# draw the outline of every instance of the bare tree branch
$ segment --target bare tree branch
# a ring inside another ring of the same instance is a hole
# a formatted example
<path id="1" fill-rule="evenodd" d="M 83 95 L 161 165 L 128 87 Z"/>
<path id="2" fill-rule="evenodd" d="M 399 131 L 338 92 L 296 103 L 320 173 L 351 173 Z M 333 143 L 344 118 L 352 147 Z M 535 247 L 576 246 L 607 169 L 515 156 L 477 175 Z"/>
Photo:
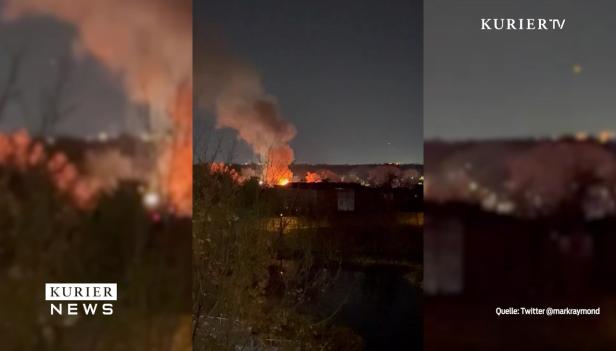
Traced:
<path id="1" fill-rule="evenodd" d="M 20 70 L 23 63 L 23 58 L 25 55 L 25 49 L 19 49 L 10 54 L 8 60 L 7 77 L 0 91 L 0 121 L 3 119 L 4 113 L 8 105 L 12 99 L 21 98 L 21 92 L 16 89 Z"/>
<path id="2" fill-rule="evenodd" d="M 66 56 L 57 63 L 57 70 L 56 79 L 50 91 L 43 93 L 41 99 L 43 108 L 42 112 L 41 135 L 48 135 L 53 134 L 55 128 L 62 118 L 64 118 L 75 110 L 79 106 L 74 102 L 67 101 L 71 87 L 71 80 L 74 70 L 73 60 L 70 56 Z"/>

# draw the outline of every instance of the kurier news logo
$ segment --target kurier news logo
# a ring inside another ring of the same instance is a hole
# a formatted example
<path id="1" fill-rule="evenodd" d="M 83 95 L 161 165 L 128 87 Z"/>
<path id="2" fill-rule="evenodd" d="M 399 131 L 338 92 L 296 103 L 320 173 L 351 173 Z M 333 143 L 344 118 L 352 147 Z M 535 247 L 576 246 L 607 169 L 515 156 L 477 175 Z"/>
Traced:
<path id="1" fill-rule="evenodd" d="M 117 284 L 113 283 L 47 283 L 45 286 L 45 300 L 50 302 L 50 314 L 60 316 L 70 316 L 83 315 L 87 316 L 102 315 L 108 316 L 113 315 L 113 303 L 108 301 L 117 301 Z"/>

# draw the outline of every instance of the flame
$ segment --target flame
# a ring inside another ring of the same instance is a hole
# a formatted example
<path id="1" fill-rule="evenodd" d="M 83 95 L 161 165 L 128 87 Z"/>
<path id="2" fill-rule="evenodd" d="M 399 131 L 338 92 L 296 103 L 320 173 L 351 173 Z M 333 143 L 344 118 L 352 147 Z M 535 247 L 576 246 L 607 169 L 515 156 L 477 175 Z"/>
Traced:
<path id="1" fill-rule="evenodd" d="M 172 139 L 166 149 L 170 159 L 168 167 L 165 171 L 167 183 L 165 187 L 169 199 L 177 213 L 183 215 L 190 215 L 192 211 L 192 114 L 193 96 L 192 83 L 185 83 L 178 90 L 176 98 L 176 102 L 171 113 L 175 128 Z"/>
<path id="2" fill-rule="evenodd" d="M 305 181 L 308 183 L 317 183 L 322 181 L 321 177 L 317 173 L 313 172 L 307 172 L 305 176 Z"/>
<path id="3" fill-rule="evenodd" d="M 288 178 L 283 178 L 278 181 L 278 185 L 283 186 L 284 186 L 288 185 L 290 181 L 289 180 Z"/>
<path id="4" fill-rule="evenodd" d="M 165 199 L 170 200 L 173 211 L 182 215 L 190 214 L 192 209 L 191 189 L 192 171 L 192 80 L 193 74 L 192 53 L 192 0 L 109 0 L 87 1 L 63 0 L 5 0 L 2 19 L 12 20 L 29 15 L 48 15 L 76 27 L 75 54 L 78 59 L 88 54 L 103 64 L 111 74 L 122 78 L 127 96 L 133 103 L 148 105 L 151 130 L 155 140 L 160 141 L 157 157 L 158 162 L 149 186 L 160 190 Z"/>
<path id="5" fill-rule="evenodd" d="M 22 130 L 12 134 L 0 134 L 0 166 L 13 167 L 22 172 L 36 168 L 44 170 L 50 178 L 53 184 L 58 191 L 69 196 L 76 206 L 85 209 L 92 207 L 100 193 L 105 190 L 103 183 L 97 179 L 81 173 L 75 164 L 71 163 L 66 154 L 57 151 L 51 155 L 47 154 L 42 144 L 32 139 L 26 131 Z"/>
<path id="6" fill-rule="evenodd" d="M 263 170 L 263 174 L 262 178 L 266 184 L 270 186 L 279 184 L 284 179 L 288 180 L 293 178 L 293 174 L 289 167 L 294 157 L 293 151 L 289 145 L 286 144 L 279 147 L 271 148 L 268 153 L 265 166 Z"/>
<path id="7" fill-rule="evenodd" d="M 249 64 L 229 53 L 225 46 L 214 38 L 207 35 L 197 38 L 201 43 L 197 46 L 199 62 L 196 61 L 195 78 L 199 87 L 198 95 L 200 104 L 216 116 L 216 128 L 230 128 L 236 131 L 238 138 L 247 143 L 263 165 L 260 178 L 266 186 L 276 186 L 282 178 L 292 179 L 293 175 L 289 168 L 295 156 L 289 144 L 297 132 L 295 126 L 283 116 L 277 99 L 266 91 L 259 73 Z"/>
<path id="8" fill-rule="evenodd" d="M 242 183 L 245 179 L 234 169 L 223 163 L 222 163 L 215 162 L 210 165 L 210 173 L 213 174 L 223 174 L 228 176 L 236 183 Z"/>

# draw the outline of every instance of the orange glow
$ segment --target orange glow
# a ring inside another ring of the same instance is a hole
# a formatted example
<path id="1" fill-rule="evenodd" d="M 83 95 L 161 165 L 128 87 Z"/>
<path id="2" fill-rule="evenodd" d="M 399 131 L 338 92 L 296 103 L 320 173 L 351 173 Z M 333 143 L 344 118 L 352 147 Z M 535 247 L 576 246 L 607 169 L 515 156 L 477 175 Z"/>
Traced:
<path id="1" fill-rule="evenodd" d="M 71 163 L 68 158 L 64 153 L 58 152 L 48 155 L 44 149 L 43 145 L 33 140 L 26 131 L 20 131 L 12 134 L 0 134 L 0 166 L 14 167 L 21 171 L 26 171 L 32 168 L 40 168 L 45 171 L 58 191 L 67 195 L 73 201 L 75 205 L 81 208 L 89 208 L 94 204 L 99 193 L 104 190 L 103 184 L 98 180 L 92 177 L 87 176 L 80 172 L 75 164 Z"/>
<path id="2" fill-rule="evenodd" d="M 308 183 L 317 183 L 322 181 L 320 175 L 314 172 L 307 172 L 305 176 L 305 181 Z"/>
<path id="3" fill-rule="evenodd" d="M 117 0 L 91 1 L 57 0 L 9 0 L 3 3 L 4 19 L 15 19 L 27 16 L 49 15 L 76 28 L 74 52 L 79 57 L 90 55 L 103 65 L 115 76 L 121 77 L 127 97 L 131 102 L 146 105 L 151 112 L 148 117 L 149 130 L 157 144 L 156 164 L 151 171 L 148 186 L 157 190 L 175 213 L 182 215 L 190 215 L 192 208 L 192 83 L 193 71 L 192 0 L 135 0 L 131 1 Z M 70 183 L 70 167 L 66 172 L 66 179 L 61 184 Z M 106 141 L 108 136 L 101 132 L 99 141 Z M 80 192 L 86 193 L 87 186 L 80 186 Z M 121 18 L 132 18 L 128 22 Z"/>
<path id="4" fill-rule="evenodd" d="M 589 136 L 587 132 L 581 131 L 576 133 L 575 132 L 574 138 L 578 141 L 584 141 L 588 140 Z"/>
<path id="5" fill-rule="evenodd" d="M 236 183 L 241 183 L 245 180 L 241 177 L 241 175 L 237 173 L 237 171 L 227 165 L 223 163 L 221 163 L 215 162 L 210 165 L 210 173 L 213 174 L 223 174 L 227 175 Z"/>
<path id="6" fill-rule="evenodd" d="M 280 183 L 286 179 L 287 184 L 293 177 L 293 174 L 289 167 L 294 157 L 293 151 L 289 145 L 282 145 L 282 146 L 270 149 L 268 155 L 266 164 L 263 170 L 263 174 L 262 178 L 266 184 L 270 186 L 277 185 L 281 185 Z"/>
<path id="7" fill-rule="evenodd" d="M 611 142 L 616 138 L 616 133 L 612 131 L 606 130 L 602 131 L 600 131 L 597 136 L 598 141 L 603 144 Z"/>
<path id="8" fill-rule="evenodd" d="M 289 184 L 289 179 L 285 178 L 278 180 L 278 185 L 283 186 L 285 186 Z"/>
<path id="9" fill-rule="evenodd" d="M 190 215 L 192 211 L 192 101 L 193 92 L 191 83 L 186 83 L 179 88 L 177 94 L 175 104 L 172 109 L 171 114 L 174 124 L 173 137 L 165 152 L 167 153 L 170 160 L 165 170 L 166 176 L 165 190 L 173 208 L 178 214 L 185 215 Z M 165 157 L 160 161 L 164 162 Z"/>

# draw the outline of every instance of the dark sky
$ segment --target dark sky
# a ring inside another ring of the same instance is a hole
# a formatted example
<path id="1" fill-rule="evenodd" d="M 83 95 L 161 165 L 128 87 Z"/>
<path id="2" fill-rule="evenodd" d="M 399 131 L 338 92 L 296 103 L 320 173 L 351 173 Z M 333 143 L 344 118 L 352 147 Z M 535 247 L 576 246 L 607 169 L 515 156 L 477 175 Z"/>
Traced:
<path id="1" fill-rule="evenodd" d="M 387 0 L 327 0 L 305 1 L 267 0 L 252 1 L 230 0 L 207 0 L 194 3 L 196 35 L 215 26 L 235 55 L 253 64 L 260 73 L 268 93 L 276 96 L 280 104 L 283 116 L 294 123 L 299 132 L 291 144 L 295 150 L 296 162 L 325 163 L 423 162 L 422 138 L 423 130 L 421 114 L 421 25 L 422 9 L 419 1 Z M 201 115 L 195 123 L 197 141 L 199 129 L 206 129 Z M 245 160 L 250 158 L 245 147 L 239 158 Z"/>
<path id="2" fill-rule="evenodd" d="M 430 0 L 425 4 L 425 110 L 424 117 L 426 138 L 439 138 L 454 139 L 538 136 L 551 136 L 583 130 L 591 132 L 606 129 L 616 130 L 616 44 L 614 38 L 616 31 L 616 1 L 522 0 L 486 0 L 482 1 Z M 480 32 L 481 17 L 566 18 L 565 30 L 557 32 Z"/>
<path id="3" fill-rule="evenodd" d="M 68 134 L 83 137 L 96 135 L 101 131 L 116 133 L 135 131 L 141 129 L 139 117 L 142 112 L 139 107 L 127 102 L 120 77 L 110 75 L 102 65 L 90 56 L 85 55 L 80 59 L 75 58 L 72 47 L 76 36 L 74 27 L 44 16 L 26 18 L 12 22 L 0 21 L 0 91 L 4 91 L 6 83 L 10 58 L 19 52 L 23 53 L 17 77 L 17 83 L 12 90 L 14 94 L 0 116 L 0 130 L 9 131 L 26 128 L 34 134 L 41 133 L 42 112 L 48 109 L 48 100 L 55 88 L 58 79 L 64 79 L 66 83 L 63 92 L 57 100 L 63 117 L 47 133 L 55 135 L 60 134 Z M 63 77 L 59 77 L 59 68 L 64 61 L 68 62 L 69 73 Z M 2 1 L 0 0 L 0 15 L 2 12 Z"/>

